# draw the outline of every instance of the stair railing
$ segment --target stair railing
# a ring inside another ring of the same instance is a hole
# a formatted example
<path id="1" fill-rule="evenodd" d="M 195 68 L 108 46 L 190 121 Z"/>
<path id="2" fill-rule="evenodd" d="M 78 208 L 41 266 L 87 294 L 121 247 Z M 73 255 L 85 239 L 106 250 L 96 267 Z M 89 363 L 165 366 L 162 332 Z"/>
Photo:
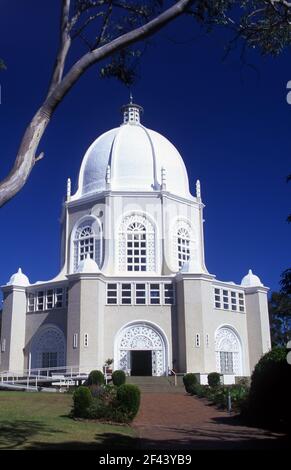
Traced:
<path id="1" fill-rule="evenodd" d="M 171 369 L 170 372 L 173 376 L 174 374 L 174 385 L 177 386 L 177 374 L 174 369 Z"/>

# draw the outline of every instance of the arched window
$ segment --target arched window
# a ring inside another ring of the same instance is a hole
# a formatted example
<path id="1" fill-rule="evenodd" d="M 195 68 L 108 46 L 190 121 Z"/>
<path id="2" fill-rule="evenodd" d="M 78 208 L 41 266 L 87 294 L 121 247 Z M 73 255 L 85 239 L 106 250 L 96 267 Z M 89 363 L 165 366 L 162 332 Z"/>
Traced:
<path id="1" fill-rule="evenodd" d="M 140 222 L 135 221 L 130 224 L 127 228 L 127 252 L 126 257 L 127 271 L 147 271 L 147 238 L 146 229 L 145 225 Z"/>
<path id="2" fill-rule="evenodd" d="M 182 219 L 178 219 L 174 224 L 174 226 L 171 232 L 172 236 L 172 250 L 173 268 L 177 271 L 181 270 L 184 264 L 189 261 L 193 254 L 193 231 L 190 223 L 186 220 Z"/>
<path id="3" fill-rule="evenodd" d="M 241 346 L 240 341 L 237 335 L 231 328 L 227 327 L 222 327 L 217 330 L 215 338 L 216 361 L 217 371 L 220 373 L 225 374 L 242 375 L 242 361 Z"/>
<path id="4" fill-rule="evenodd" d="M 47 326 L 41 327 L 33 337 L 31 345 L 31 368 L 51 368 L 64 366 L 66 362 L 66 346 L 64 334 L 56 325 L 48 325 Z"/>
<path id="5" fill-rule="evenodd" d="M 190 257 L 190 235 L 188 230 L 184 227 L 180 227 L 177 231 L 177 258 L 179 271 L 182 268 L 185 263 L 185 262 L 189 261 Z"/>
<path id="6" fill-rule="evenodd" d="M 81 223 L 75 232 L 74 241 L 74 271 L 76 271 L 78 267 L 80 262 L 86 258 L 88 254 L 90 258 L 95 260 L 99 267 L 101 263 L 101 231 L 100 226 L 95 219 L 90 219 Z"/>
<path id="7" fill-rule="evenodd" d="M 155 235 L 153 226 L 146 217 L 138 215 L 133 215 L 125 218 L 121 225 L 119 241 L 119 266 L 121 271 L 134 272 L 138 272 L 155 271 Z"/>
<path id="8" fill-rule="evenodd" d="M 88 226 L 83 228 L 78 233 L 78 242 L 79 246 L 78 253 L 78 263 L 87 257 L 88 253 L 91 259 L 95 259 L 95 235 L 92 229 L 92 227 Z"/>

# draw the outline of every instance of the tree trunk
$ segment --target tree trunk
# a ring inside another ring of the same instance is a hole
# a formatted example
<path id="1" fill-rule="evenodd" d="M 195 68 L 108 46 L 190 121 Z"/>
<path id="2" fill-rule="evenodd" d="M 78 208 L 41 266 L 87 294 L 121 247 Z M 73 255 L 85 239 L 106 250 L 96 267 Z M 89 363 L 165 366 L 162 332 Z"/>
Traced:
<path id="1" fill-rule="evenodd" d="M 40 141 L 50 120 L 50 115 L 44 112 L 43 108 L 40 108 L 35 115 L 26 130 L 21 142 L 15 163 L 9 175 L 1 182 L 0 189 L 0 207 L 3 205 L 19 192 L 26 182 L 36 162 L 37 161 L 42 158 L 43 154 L 36 158 L 35 155 Z"/>

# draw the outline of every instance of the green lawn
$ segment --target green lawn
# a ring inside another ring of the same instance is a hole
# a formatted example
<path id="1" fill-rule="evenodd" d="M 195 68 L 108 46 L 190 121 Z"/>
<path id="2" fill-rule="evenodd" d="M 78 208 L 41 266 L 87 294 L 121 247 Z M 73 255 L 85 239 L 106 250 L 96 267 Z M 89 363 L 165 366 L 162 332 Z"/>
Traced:
<path id="1" fill-rule="evenodd" d="M 109 448 L 136 448 L 135 432 L 129 426 L 107 425 L 91 422 L 75 421 L 68 416 L 72 405 L 72 395 L 59 393 L 37 393 L 0 391 L 0 450 L 7 449 L 86 449 L 91 450 Z"/>

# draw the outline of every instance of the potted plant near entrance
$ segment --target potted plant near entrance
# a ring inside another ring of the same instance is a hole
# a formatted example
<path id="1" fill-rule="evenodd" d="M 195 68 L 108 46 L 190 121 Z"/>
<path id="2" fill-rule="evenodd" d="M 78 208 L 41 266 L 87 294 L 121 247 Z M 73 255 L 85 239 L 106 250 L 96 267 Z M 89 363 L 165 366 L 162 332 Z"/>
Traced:
<path id="1" fill-rule="evenodd" d="M 112 374 L 112 369 L 113 359 L 108 358 L 105 362 L 104 367 L 104 372 L 108 374 Z"/>

